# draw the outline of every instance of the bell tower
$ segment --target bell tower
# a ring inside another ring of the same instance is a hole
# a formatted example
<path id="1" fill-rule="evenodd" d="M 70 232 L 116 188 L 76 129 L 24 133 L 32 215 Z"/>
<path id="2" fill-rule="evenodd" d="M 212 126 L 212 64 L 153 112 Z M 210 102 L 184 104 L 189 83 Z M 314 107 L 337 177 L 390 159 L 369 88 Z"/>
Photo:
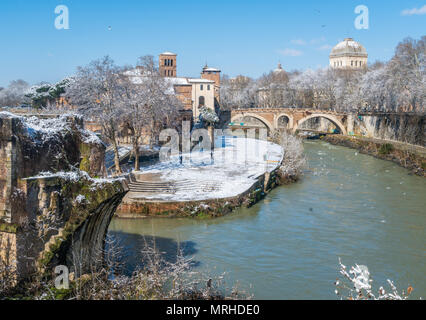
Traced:
<path id="1" fill-rule="evenodd" d="M 208 64 L 206 64 L 201 73 L 201 78 L 204 79 L 212 80 L 215 82 L 215 86 L 220 87 L 220 76 L 221 70 L 215 68 L 211 68 L 206 65 Z"/>
<path id="2" fill-rule="evenodd" d="M 177 77 L 177 54 L 176 54 L 169 52 L 164 52 L 159 55 L 159 71 L 161 76 L 166 77 Z"/>

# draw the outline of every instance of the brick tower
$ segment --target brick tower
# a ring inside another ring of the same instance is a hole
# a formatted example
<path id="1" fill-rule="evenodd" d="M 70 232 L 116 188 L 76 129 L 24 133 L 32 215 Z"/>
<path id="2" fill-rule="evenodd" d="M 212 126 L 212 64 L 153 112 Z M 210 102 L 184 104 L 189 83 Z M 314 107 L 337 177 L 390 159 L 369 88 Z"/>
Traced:
<path id="1" fill-rule="evenodd" d="M 206 65 L 201 72 L 201 78 L 204 79 L 212 80 L 214 81 L 216 86 L 219 87 L 220 87 L 220 76 L 221 70 L 215 68 L 211 68 Z"/>
<path id="2" fill-rule="evenodd" d="M 177 60 L 177 54 L 176 54 L 169 52 L 164 52 L 159 55 L 159 71 L 162 76 L 167 77 L 177 77 L 177 64 L 176 66 Z"/>
<path id="3" fill-rule="evenodd" d="M 214 81 L 214 101 L 216 113 L 219 110 L 220 106 L 220 85 L 221 81 L 220 78 L 221 70 L 214 68 L 208 67 L 207 64 L 206 64 L 201 73 L 201 78 Z"/>

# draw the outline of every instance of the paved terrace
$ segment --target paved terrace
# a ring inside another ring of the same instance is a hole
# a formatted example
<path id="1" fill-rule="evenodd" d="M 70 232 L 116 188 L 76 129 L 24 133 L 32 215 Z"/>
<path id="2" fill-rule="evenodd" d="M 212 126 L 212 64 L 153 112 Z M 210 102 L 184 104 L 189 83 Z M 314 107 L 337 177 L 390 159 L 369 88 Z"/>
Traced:
<path id="1" fill-rule="evenodd" d="M 133 173 L 129 187 L 130 191 L 126 196 L 125 201 L 165 202 L 198 201 L 213 199 L 222 199 L 237 196 L 250 189 L 260 176 L 267 172 L 271 172 L 277 168 L 282 161 L 283 149 L 278 145 L 265 141 L 250 139 L 225 137 L 223 147 L 218 148 L 212 153 L 208 151 L 198 151 L 183 155 L 182 160 L 178 155 L 168 161 L 145 167 L 141 171 Z"/>

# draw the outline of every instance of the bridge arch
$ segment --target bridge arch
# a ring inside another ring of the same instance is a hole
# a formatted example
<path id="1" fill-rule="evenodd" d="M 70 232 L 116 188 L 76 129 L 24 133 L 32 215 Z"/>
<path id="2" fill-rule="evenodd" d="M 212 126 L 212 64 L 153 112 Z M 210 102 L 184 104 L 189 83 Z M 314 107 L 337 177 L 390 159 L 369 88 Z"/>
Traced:
<path id="1" fill-rule="evenodd" d="M 342 122 L 335 117 L 335 116 L 327 114 L 312 114 L 302 119 L 294 126 L 293 131 L 294 132 L 296 132 L 301 124 L 310 119 L 320 117 L 325 118 L 332 122 L 337 127 L 338 127 L 342 134 L 347 135 L 347 131 L 345 127 Z"/>
<path id="2" fill-rule="evenodd" d="M 261 116 L 253 113 L 240 113 L 235 115 L 231 118 L 231 122 L 235 122 L 238 119 L 246 117 L 251 117 L 256 119 L 262 122 L 267 127 L 269 131 L 273 131 L 274 127 L 270 122 Z"/>
<path id="3" fill-rule="evenodd" d="M 294 126 L 294 120 L 293 116 L 287 113 L 279 113 L 279 114 L 275 116 L 274 123 L 275 128 L 279 129 L 279 120 L 283 117 L 289 118 L 288 119 L 288 124 L 287 129 L 292 129 Z"/>

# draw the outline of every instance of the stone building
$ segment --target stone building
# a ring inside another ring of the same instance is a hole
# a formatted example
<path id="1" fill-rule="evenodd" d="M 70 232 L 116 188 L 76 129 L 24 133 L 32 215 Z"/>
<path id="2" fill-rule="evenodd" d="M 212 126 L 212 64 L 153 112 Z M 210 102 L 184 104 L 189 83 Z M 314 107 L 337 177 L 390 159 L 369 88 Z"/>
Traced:
<path id="1" fill-rule="evenodd" d="M 221 70 L 215 68 L 211 68 L 206 65 L 202 70 L 200 78 L 183 77 L 178 76 L 177 61 L 177 54 L 170 52 L 159 53 L 159 74 L 164 77 L 168 85 L 167 94 L 175 94 L 182 104 L 182 108 L 180 111 L 183 120 L 193 120 L 198 123 L 201 107 L 205 107 L 218 112 L 220 104 L 220 86 L 221 80 L 220 78 Z M 132 77 L 135 83 L 140 83 L 144 76 L 144 71 L 141 67 L 125 72 L 128 76 Z"/>
<path id="2" fill-rule="evenodd" d="M 174 92 L 182 103 L 184 111 L 192 110 L 192 117 L 195 122 L 198 121 L 200 113 L 200 108 L 204 106 L 212 110 L 218 111 L 220 104 L 220 76 L 221 70 L 215 68 L 211 68 L 206 65 L 202 70 L 200 78 L 178 77 L 177 70 L 177 54 L 169 52 L 164 52 L 159 55 L 159 71 L 169 84 L 169 88 L 170 92 Z"/>
<path id="3" fill-rule="evenodd" d="M 164 52 L 159 55 L 159 71 L 162 76 L 169 77 L 177 77 L 177 64 L 176 66 L 177 60 L 177 54 L 176 54 L 169 52 Z"/>
<path id="4" fill-rule="evenodd" d="M 332 50 L 330 54 L 330 67 L 336 69 L 342 69 L 357 70 L 362 69 L 367 67 L 368 55 L 366 49 L 359 43 L 355 41 L 351 38 L 347 38 L 341 42 L 336 45 Z"/>

